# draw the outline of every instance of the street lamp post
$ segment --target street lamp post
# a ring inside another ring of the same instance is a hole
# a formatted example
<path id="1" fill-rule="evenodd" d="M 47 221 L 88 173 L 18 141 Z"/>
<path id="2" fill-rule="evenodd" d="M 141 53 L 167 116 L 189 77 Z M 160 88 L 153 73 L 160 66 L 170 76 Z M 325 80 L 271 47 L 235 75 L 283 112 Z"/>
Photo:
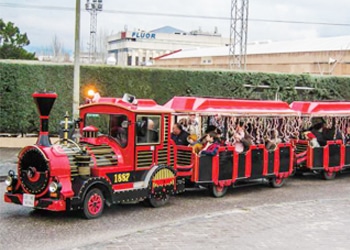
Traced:
<path id="1" fill-rule="evenodd" d="M 75 119 L 79 118 L 79 114 L 78 110 L 79 106 L 80 86 L 80 4 L 80 0 L 76 0 L 76 10 L 75 31 L 75 39 L 74 60 L 74 73 L 73 94 L 73 118 Z"/>
<path id="2" fill-rule="evenodd" d="M 102 5 L 102 0 L 87 0 L 86 5 L 85 3 L 85 8 L 90 14 L 90 37 L 89 56 L 89 61 L 90 63 L 96 60 L 96 42 L 97 22 L 97 13 L 98 11 L 102 11 L 103 3 Z"/>

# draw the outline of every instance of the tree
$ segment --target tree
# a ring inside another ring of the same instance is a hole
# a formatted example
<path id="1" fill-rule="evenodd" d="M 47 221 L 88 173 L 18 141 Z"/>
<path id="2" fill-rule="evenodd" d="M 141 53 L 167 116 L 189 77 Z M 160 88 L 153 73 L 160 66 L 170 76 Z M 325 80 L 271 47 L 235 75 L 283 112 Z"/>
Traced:
<path id="1" fill-rule="evenodd" d="M 63 53 L 64 47 L 63 49 L 63 44 L 59 39 L 56 34 L 55 34 L 52 40 L 53 59 L 56 61 L 60 61 L 61 58 Z"/>
<path id="2" fill-rule="evenodd" d="M 30 53 L 26 51 L 23 47 L 29 45 L 30 43 L 26 33 L 21 34 L 19 28 L 11 22 L 6 23 L 0 18 L 0 59 L 17 59 L 36 60 L 35 53 Z"/>

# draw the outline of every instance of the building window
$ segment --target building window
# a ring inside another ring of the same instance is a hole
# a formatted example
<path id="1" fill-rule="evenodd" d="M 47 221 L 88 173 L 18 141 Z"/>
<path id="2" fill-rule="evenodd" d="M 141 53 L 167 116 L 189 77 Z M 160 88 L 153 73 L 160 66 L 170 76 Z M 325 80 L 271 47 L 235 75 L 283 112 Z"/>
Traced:
<path id="1" fill-rule="evenodd" d="M 212 58 L 210 57 L 202 57 L 201 60 L 201 64 L 208 65 L 212 64 L 213 62 L 212 63 Z"/>
<path id="2" fill-rule="evenodd" d="M 130 66 L 132 65 L 132 56 L 128 56 L 127 61 L 127 65 Z"/>

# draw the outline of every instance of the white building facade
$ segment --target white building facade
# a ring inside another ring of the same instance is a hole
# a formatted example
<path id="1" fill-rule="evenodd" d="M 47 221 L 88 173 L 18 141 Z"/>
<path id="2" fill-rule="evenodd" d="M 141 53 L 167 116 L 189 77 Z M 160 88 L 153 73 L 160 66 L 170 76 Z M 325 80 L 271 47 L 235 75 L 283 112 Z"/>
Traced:
<path id="1" fill-rule="evenodd" d="M 203 48 L 208 47 L 214 47 L 227 45 L 229 42 L 229 38 L 222 38 L 218 33 L 211 33 L 213 34 L 198 32 L 193 32 L 187 33 L 167 26 L 156 30 L 147 32 L 143 31 L 124 31 L 108 37 L 108 46 L 107 48 L 109 57 L 114 56 L 116 60 L 116 65 L 123 66 L 140 66 L 151 65 L 154 58 L 180 50 L 199 47 Z"/>

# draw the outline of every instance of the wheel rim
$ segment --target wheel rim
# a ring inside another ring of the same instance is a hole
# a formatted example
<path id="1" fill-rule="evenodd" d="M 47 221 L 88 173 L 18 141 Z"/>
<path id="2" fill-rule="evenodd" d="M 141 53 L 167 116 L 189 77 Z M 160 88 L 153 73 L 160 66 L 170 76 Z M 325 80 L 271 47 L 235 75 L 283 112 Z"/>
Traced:
<path id="1" fill-rule="evenodd" d="M 276 178 L 275 181 L 276 184 L 278 185 L 282 183 L 283 179 L 284 178 Z"/>
<path id="2" fill-rule="evenodd" d="M 89 198 L 88 203 L 88 211 L 93 215 L 94 215 L 98 214 L 101 210 L 103 203 L 103 201 L 101 196 L 97 194 L 94 194 Z"/>
<path id="3" fill-rule="evenodd" d="M 336 172 L 325 172 L 325 173 L 328 177 L 332 177 L 335 173 Z"/>
<path id="4" fill-rule="evenodd" d="M 220 187 L 221 186 L 215 186 L 216 192 L 221 193 L 224 191 L 224 186 Z"/>
<path id="5" fill-rule="evenodd" d="M 223 186 L 213 185 L 212 193 L 214 197 L 218 197 L 216 198 L 223 197 L 225 195 L 228 187 L 227 186 Z"/>

